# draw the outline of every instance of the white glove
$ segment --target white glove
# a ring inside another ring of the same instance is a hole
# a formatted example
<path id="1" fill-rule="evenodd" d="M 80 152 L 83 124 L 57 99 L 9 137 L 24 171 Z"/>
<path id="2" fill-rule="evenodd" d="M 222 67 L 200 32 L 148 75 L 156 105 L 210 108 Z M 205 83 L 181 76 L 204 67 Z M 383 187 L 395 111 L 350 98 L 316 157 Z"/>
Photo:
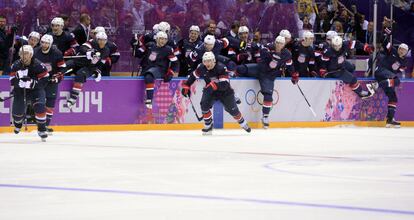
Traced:
<path id="1" fill-rule="evenodd" d="M 93 56 L 93 52 L 91 51 L 87 51 L 86 53 L 86 57 L 88 60 L 92 60 Z"/>
<path id="2" fill-rule="evenodd" d="M 24 69 L 26 70 L 18 70 L 17 73 L 17 78 L 22 79 L 20 78 L 24 78 L 28 76 L 28 69 Z"/>
<path id="3" fill-rule="evenodd" d="M 20 79 L 19 82 L 19 87 L 21 88 L 30 89 L 34 88 L 35 84 L 35 81 L 33 79 L 27 80 L 29 81 L 24 81 Z"/>
<path id="4" fill-rule="evenodd" d="M 100 82 L 101 80 L 101 75 L 102 74 L 98 73 L 95 79 L 95 82 Z"/>
<path id="5" fill-rule="evenodd" d="M 101 75 L 101 71 L 98 69 L 97 69 L 94 74 L 95 82 L 100 82 L 102 77 Z"/>

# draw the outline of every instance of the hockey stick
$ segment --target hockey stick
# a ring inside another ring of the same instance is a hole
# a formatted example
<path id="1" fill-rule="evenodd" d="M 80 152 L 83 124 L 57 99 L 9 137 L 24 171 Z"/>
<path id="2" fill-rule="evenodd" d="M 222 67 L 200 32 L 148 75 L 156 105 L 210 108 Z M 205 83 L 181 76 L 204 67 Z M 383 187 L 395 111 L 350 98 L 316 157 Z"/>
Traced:
<path id="1" fill-rule="evenodd" d="M 0 102 L 3 102 L 8 100 L 14 97 L 14 94 L 6 98 L 4 98 L 4 99 L 0 97 Z"/>
<path id="2" fill-rule="evenodd" d="M 27 131 L 28 130 L 27 125 L 27 103 L 26 92 L 26 88 L 23 88 L 24 104 L 24 121 L 25 131 Z"/>
<path id="3" fill-rule="evenodd" d="M 81 58 L 85 58 L 88 56 L 84 55 L 79 55 L 75 56 L 64 56 L 64 59 L 68 59 Z"/>
<path id="4" fill-rule="evenodd" d="M 196 117 L 198 121 L 204 120 L 203 119 L 203 117 L 200 117 L 197 112 L 193 103 L 190 97 L 187 98 L 190 100 L 191 106 Z"/>
<path id="5" fill-rule="evenodd" d="M 316 117 L 316 113 L 315 112 L 311 106 L 311 105 L 304 94 L 298 83 L 296 83 L 297 87 L 307 103 L 308 106 L 312 113 L 314 117 Z"/>

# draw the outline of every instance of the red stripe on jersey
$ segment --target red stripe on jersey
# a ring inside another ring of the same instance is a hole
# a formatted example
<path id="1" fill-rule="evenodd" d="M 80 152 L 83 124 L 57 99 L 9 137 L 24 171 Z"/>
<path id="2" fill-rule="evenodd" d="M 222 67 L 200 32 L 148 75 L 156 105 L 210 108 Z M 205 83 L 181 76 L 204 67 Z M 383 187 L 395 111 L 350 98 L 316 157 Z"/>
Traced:
<path id="1" fill-rule="evenodd" d="M 45 72 L 41 72 L 43 73 L 37 75 L 37 78 L 40 79 L 45 78 L 43 77 L 48 77 L 49 75 L 49 74 L 46 70 Z"/>
<path id="2" fill-rule="evenodd" d="M 396 108 L 397 106 L 397 102 L 389 102 L 388 105 L 389 106 Z"/>
<path id="3" fill-rule="evenodd" d="M 37 119 L 45 119 L 46 117 L 46 112 L 42 112 L 44 113 L 36 113 L 35 116 Z"/>
<path id="4" fill-rule="evenodd" d="M 16 76 L 16 72 L 13 72 L 9 73 L 9 76 L 12 77 Z"/>
<path id="5" fill-rule="evenodd" d="M 286 65 L 292 65 L 292 59 L 289 59 L 286 63 Z"/>
<path id="6" fill-rule="evenodd" d="M 57 66 L 60 67 L 64 66 L 65 64 L 64 60 L 60 60 L 62 61 L 57 62 Z"/>

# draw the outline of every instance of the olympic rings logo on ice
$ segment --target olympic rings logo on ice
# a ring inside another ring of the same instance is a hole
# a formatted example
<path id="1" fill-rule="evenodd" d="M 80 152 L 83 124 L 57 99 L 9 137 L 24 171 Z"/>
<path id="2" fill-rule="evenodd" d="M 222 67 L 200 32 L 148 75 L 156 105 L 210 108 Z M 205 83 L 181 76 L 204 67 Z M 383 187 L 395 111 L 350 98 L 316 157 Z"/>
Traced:
<path id="1" fill-rule="evenodd" d="M 250 106 L 251 110 L 254 112 L 259 112 L 261 109 L 262 104 L 263 106 L 263 95 L 260 90 L 256 92 L 254 89 L 248 89 L 245 94 L 245 103 Z M 277 105 L 279 101 L 279 92 L 275 89 L 273 89 L 273 93 L 272 96 L 273 98 L 272 107 Z"/>

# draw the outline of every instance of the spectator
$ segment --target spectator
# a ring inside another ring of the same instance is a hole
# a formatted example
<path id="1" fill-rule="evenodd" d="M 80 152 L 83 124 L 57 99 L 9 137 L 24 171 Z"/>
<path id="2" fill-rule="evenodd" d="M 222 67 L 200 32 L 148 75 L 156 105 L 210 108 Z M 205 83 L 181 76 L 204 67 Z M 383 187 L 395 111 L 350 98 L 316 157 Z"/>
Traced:
<path id="1" fill-rule="evenodd" d="M 78 25 L 74 30 L 73 33 L 75 36 L 76 41 L 81 45 L 87 41 L 89 40 L 90 29 L 91 19 L 89 15 L 87 14 L 81 14 L 80 19 L 80 21 Z"/>
<path id="2" fill-rule="evenodd" d="M 176 14 L 182 12 L 184 12 L 184 8 L 177 4 L 175 0 L 165 0 L 164 4 L 167 6 L 167 7 L 164 12 L 164 13 L 169 14 Z"/>
<path id="3" fill-rule="evenodd" d="M 12 46 L 13 45 L 14 35 L 16 31 L 16 28 L 12 28 L 10 31 L 6 31 L 6 27 L 7 21 L 6 17 L 4 15 L 0 15 L 0 75 L 2 75 L 3 71 L 7 74 L 9 67 L 9 50 Z"/>
<path id="4" fill-rule="evenodd" d="M 214 20 L 210 20 L 207 24 L 207 27 L 203 36 L 202 37 L 203 41 L 205 36 L 210 35 L 217 37 L 217 26 L 215 21 Z"/>
<path id="5" fill-rule="evenodd" d="M 145 31 L 145 18 L 144 14 L 148 11 L 153 8 L 153 5 L 145 1 L 139 0 L 134 0 L 134 4 L 131 10 L 131 15 L 132 13 L 134 22 L 132 28 L 135 31 L 141 32 Z"/>

